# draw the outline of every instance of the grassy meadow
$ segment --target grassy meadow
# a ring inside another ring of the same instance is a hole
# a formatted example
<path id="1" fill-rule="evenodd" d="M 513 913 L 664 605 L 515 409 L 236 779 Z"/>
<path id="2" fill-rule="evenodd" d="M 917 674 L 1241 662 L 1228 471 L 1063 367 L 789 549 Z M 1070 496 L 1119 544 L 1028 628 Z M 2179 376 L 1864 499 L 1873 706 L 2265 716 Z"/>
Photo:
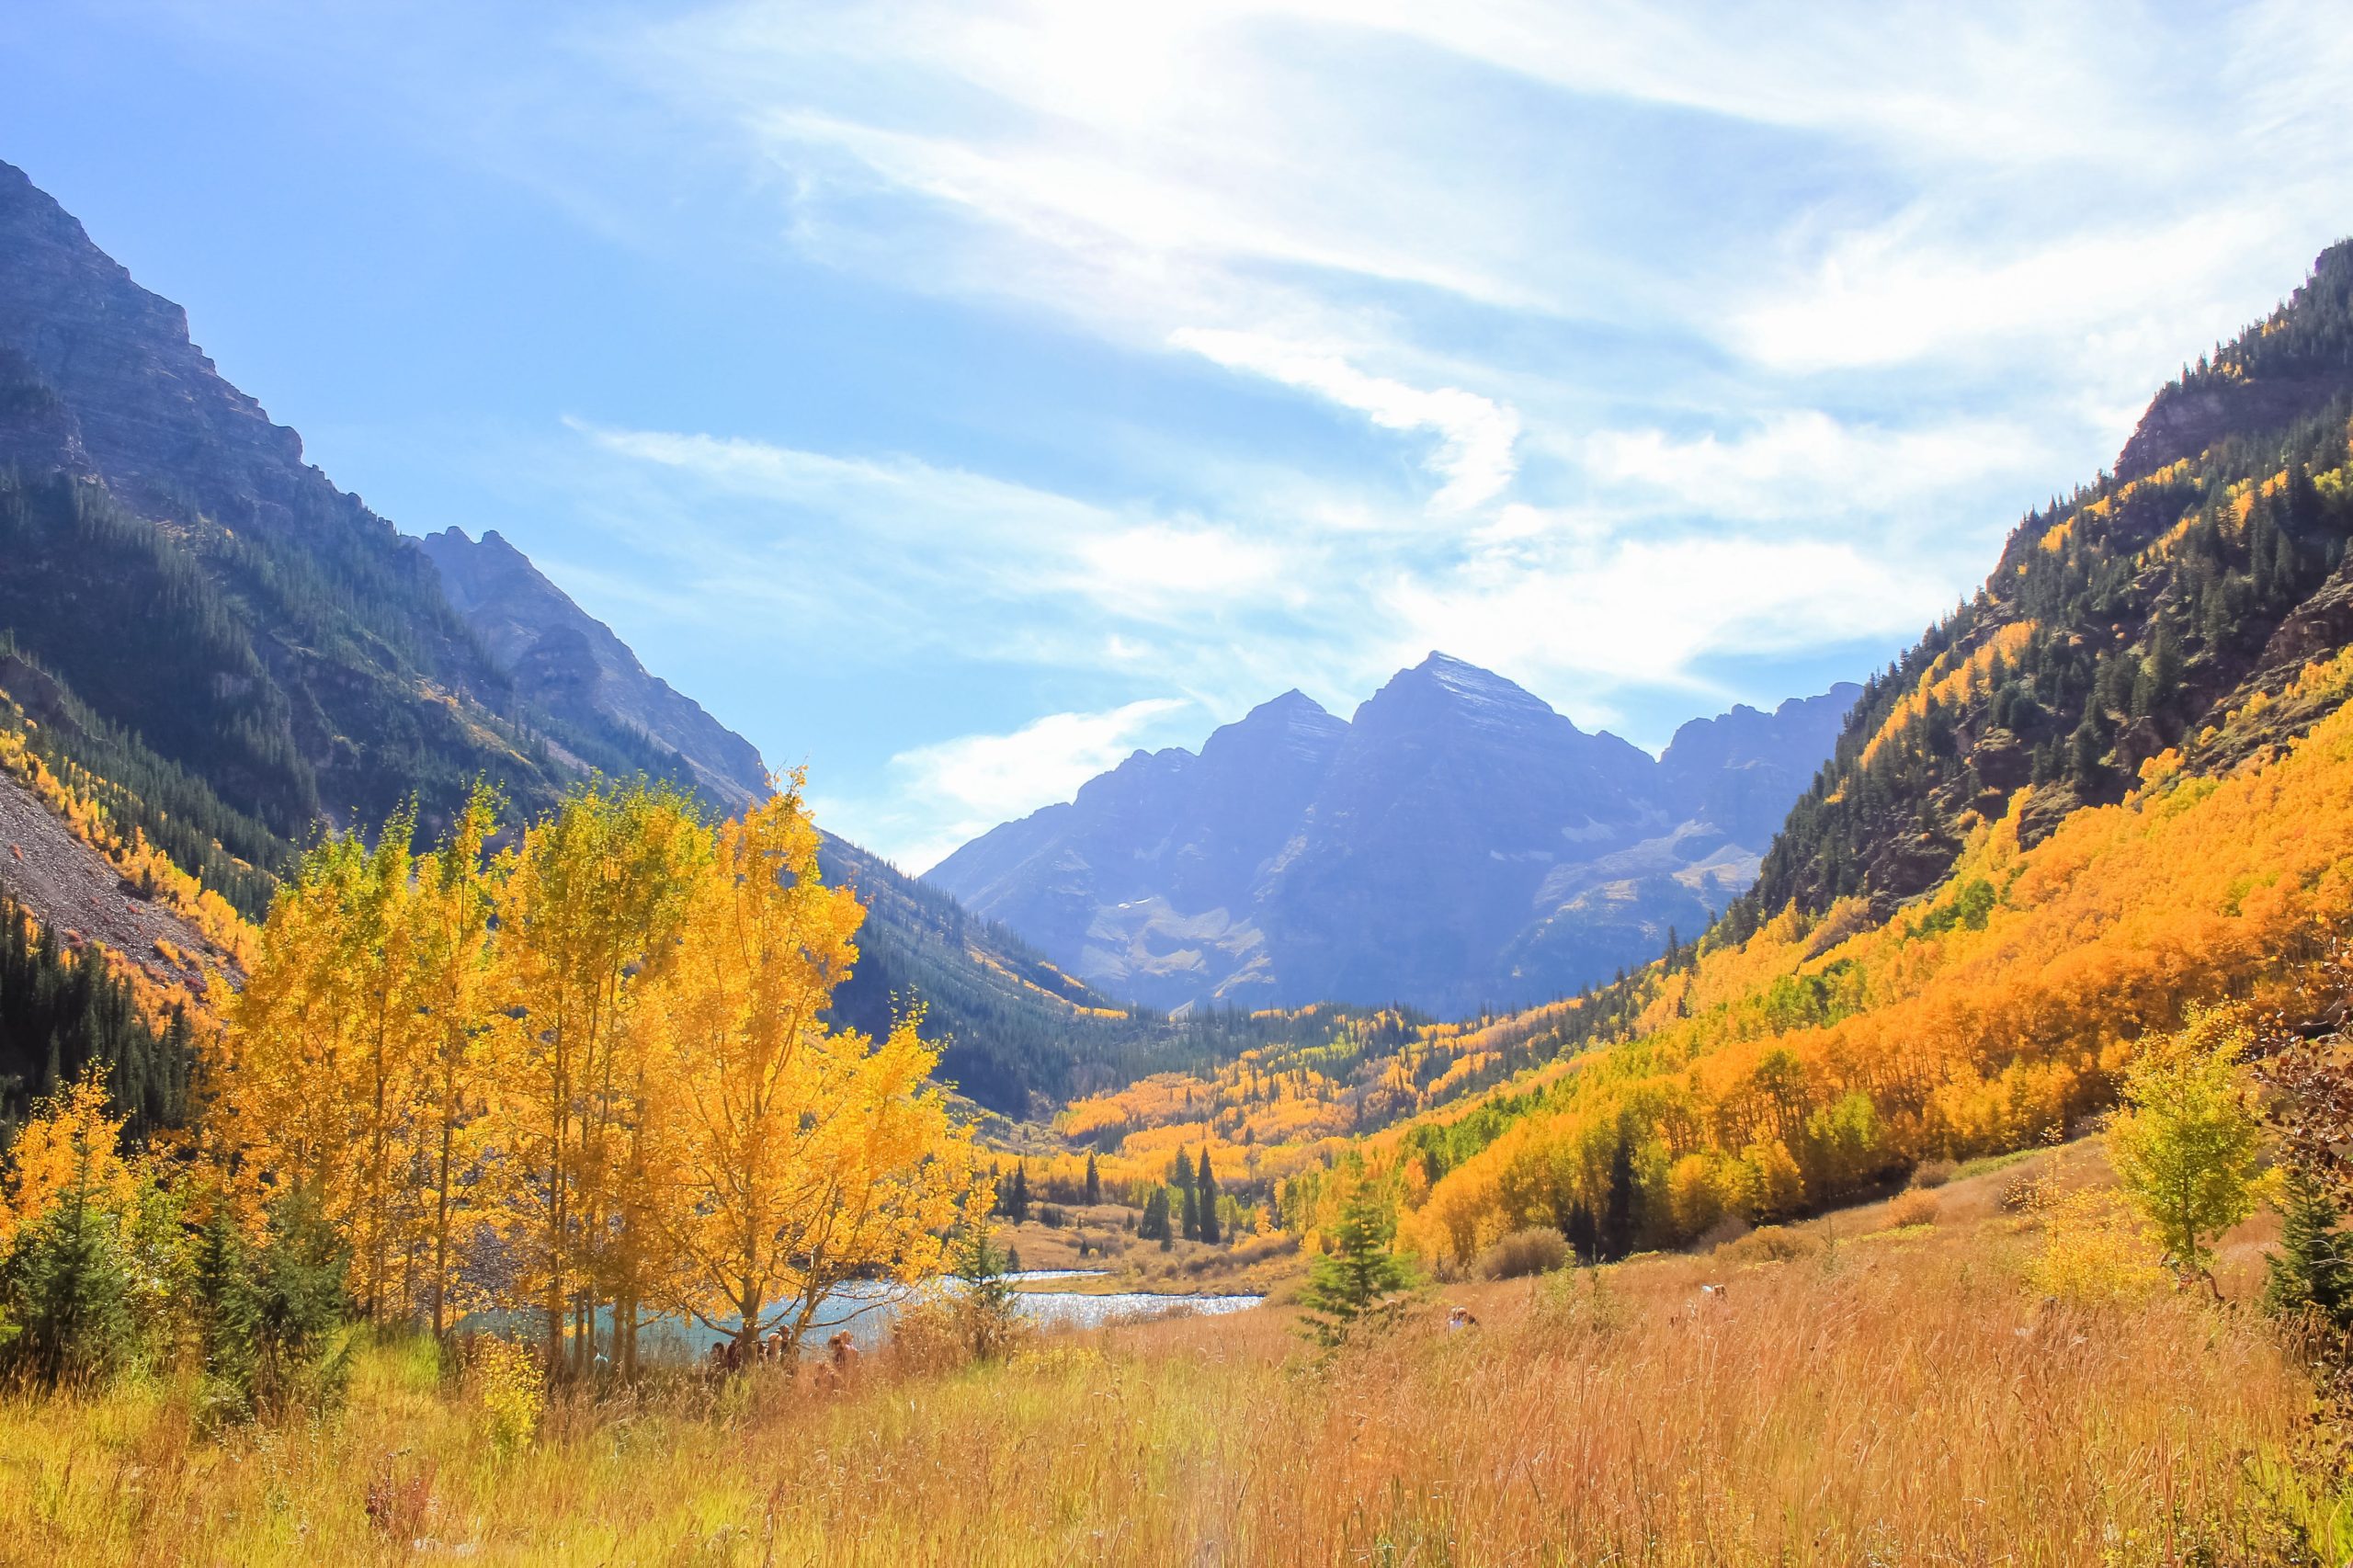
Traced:
<path id="1" fill-rule="evenodd" d="M 1436 1285 L 1396 1330 L 1318 1362 L 1282 1307 L 1034 1339 L 1004 1362 L 927 1366 L 905 1352 L 870 1357 L 844 1388 L 767 1372 L 726 1382 L 676 1375 L 609 1398 L 558 1397 L 526 1437 L 473 1379 L 445 1380 L 429 1343 L 381 1342 L 361 1349 L 345 1405 L 331 1415 L 207 1436 L 185 1384 L 148 1377 L 89 1400 L 24 1398 L 0 1404 L 0 1562 L 30 1563 L 278 1565 L 358 1562 L 787 1564 L 2224 1563 L 2300 1561 L 2291 1522 L 2325 1513 L 2303 1433 L 2313 1385 L 2270 1323 L 2250 1309 L 2268 1221 L 2235 1232 L 2222 1255 L 2222 1304 L 2167 1286 L 2091 1306 L 2048 1302 L 2025 1279 L 2038 1225 L 2003 1203 L 2025 1178 L 2079 1187 L 2107 1179 L 2096 1140 L 1962 1176 L 1933 1194 L 1852 1209 L 1718 1248 L 1525 1279 Z M 1448 1305 L 1467 1306 L 1480 1325 L 1447 1333 Z"/>

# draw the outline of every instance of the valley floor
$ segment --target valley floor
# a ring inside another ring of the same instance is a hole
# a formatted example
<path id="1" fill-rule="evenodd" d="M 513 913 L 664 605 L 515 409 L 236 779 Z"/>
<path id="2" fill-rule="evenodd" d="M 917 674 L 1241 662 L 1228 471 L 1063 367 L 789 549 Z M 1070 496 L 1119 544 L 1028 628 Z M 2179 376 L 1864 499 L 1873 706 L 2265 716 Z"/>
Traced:
<path id="1" fill-rule="evenodd" d="M 2248 1301 L 2259 1279 L 2260 1227 L 2242 1232 L 2225 1254 L 2223 1305 L 2169 1289 L 2096 1309 L 2052 1305 L 2023 1282 L 2033 1226 L 2000 1202 L 2024 1174 L 2076 1186 L 2106 1179 L 2097 1142 L 2046 1153 L 1942 1188 L 1936 1223 L 1892 1227 L 1885 1204 L 1849 1210 L 1700 1257 L 1659 1257 L 1527 1280 L 1438 1287 L 1395 1335 L 1317 1366 L 1283 1308 L 1040 1339 L 1003 1364 L 926 1370 L 873 1358 L 846 1391 L 755 1378 L 720 1388 L 698 1382 L 551 1408 L 535 1441 L 502 1448 L 483 1410 L 442 1387 L 427 1346 L 368 1350 L 342 1414 L 314 1423 L 204 1438 L 179 1388 L 138 1382 L 90 1403 L 14 1401 L 0 1406 L 0 1562 L 63 1563 L 905 1564 L 2138 1563 L 2296 1562 L 2316 1485 L 2298 1466 L 2313 1382 Z M 1482 1325 L 1448 1335 L 1447 1305 L 1466 1305 Z"/>

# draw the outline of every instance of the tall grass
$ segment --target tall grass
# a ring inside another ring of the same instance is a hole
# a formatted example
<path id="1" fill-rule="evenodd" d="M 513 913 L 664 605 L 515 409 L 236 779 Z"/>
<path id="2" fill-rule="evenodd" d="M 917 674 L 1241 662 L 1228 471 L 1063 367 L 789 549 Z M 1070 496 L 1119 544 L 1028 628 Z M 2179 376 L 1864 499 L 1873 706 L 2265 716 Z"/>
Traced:
<path id="1" fill-rule="evenodd" d="M 2278 1561 L 2283 1540 L 2253 1477 L 2278 1471 L 2311 1384 L 2253 1316 L 2176 1294 L 2085 1312 L 2044 1305 L 2020 1285 L 2021 1221 L 1997 1214 L 1929 1229 L 1862 1232 L 1789 1263 L 1647 1259 L 1601 1272 L 1455 1288 L 1486 1326 L 1449 1336 L 1435 1300 L 1393 1338 L 1315 1364 L 1275 1310 L 1049 1339 L 1007 1364 L 904 1374 L 878 1363 L 844 1393 L 756 1379 L 718 1391 L 687 1381 L 604 1403 L 556 1401 L 533 1442 L 508 1443 L 463 1388 L 444 1389 L 429 1349 L 384 1345 L 365 1356 L 343 1414 L 313 1423 L 207 1440 L 192 1426 L 186 1390 L 151 1381 L 87 1400 L 0 1404 L 0 1562 L 245 1564 L 462 1561 L 484 1563 L 936 1564 L 2073 1563 Z"/>

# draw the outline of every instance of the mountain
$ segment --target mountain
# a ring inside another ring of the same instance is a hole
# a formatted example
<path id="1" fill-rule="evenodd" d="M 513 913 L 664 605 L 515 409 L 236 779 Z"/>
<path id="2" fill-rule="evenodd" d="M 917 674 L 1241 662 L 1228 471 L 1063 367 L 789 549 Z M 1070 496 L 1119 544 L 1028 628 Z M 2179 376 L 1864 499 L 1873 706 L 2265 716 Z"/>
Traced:
<path id="1" fill-rule="evenodd" d="M 1853 686 L 1764 713 L 1746 708 L 1685 726 L 1658 760 L 1609 733 L 1589 734 L 1511 681 L 1436 653 L 1390 681 L 1345 722 L 1292 690 L 1215 732 L 1199 751 L 1139 752 L 1063 803 L 992 830 L 934 867 L 926 879 L 1024 936 L 1084 981 L 1164 1007 L 1207 1002 L 1288 1007 L 1322 1000 L 1404 1004 L 1448 1016 L 1564 994 L 1656 955 L 1673 927 L 1695 935 L 1750 878 L 1775 825 L 1828 752 Z"/>
<path id="2" fill-rule="evenodd" d="M 675 769 L 715 806 L 733 814 L 766 798 L 769 792 L 767 767 L 755 747 L 644 668 L 631 650 L 603 623 L 589 617 L 494 529 L 476 541 L 454 526 L 418 541 L 438 572 L 444 593 L 499 668 L 532 703 L 581 727 L 616 724 L 670 754 Z"/>
<path id="3" fill-rule="evenodd" d="M 0 820 L 54 821 L 62 788 L 105 821 L 86 828 L 134 862 L 148 846 L 251 918 L 266 909 L 278 873 L 321 827 L 368 826 L 415 793 L 429 828 L 482 777 L 499 784 L 517 815 L 538 812 L 589 771 L 673 778 L 728 812 L 763 796 L 767 774 L 756 750 L 644 669 L 631 651 L 495 534 L 409 539 L 303 460 L 301 439 L 226 380 L 192 341 L 182 308 L 142 289 L 19 169 L 0 163 Z M 1090 991 L 1006 932 L 846 843 L 826 841 L 826 873 L 857 886 L 870 906 L 861 965 L 835 1000 L 838 1017 L 877 1030 L 906 1002 L 928 1006 L 927 1034 L 949 1037 L 941 1071 L 986 1105 L 1011 1112 L 1201 1048 L 1198 1039 Z M 117 869 L 127 909 L 115 913 L 87 889 L 91 876 L 58 842 L 28 827 L 0 849 L 0 883 L 47 927 L 140 948 L 123 956 L 161 983 L 206 943 L 151 904 L 157 894 Z M 0 1050 L 0 1075 L 28 1066 Z"/>
<path id="4" fill-rule="evenodd" d="M 2281 705 L 2259 732 L 2224 722 L 2254 703 L 2279 700 L 2313 660 L 2331 654 L 2353 634 L 2353 568 L 2346 561 L 2347 494 L 2339 478 L 2353 402 L 2353 241 L 2325 251 L 2306 283 L 2261 324 L 2157 392 L 2111 472 L 2020 520 L 1984 587 L 1904 658 L 1868 682 L 1837 742 L 1832 766 L 1802 794 L 1752 889 L 1729 914 L 1735 932 L 1752 931 L 1786 906 L 1816 914 L 1842 897 L 1859 896 L 1881 916 L 1943 881 L 1974 827 L 2022 802 L 2025 842 L 2037 843 L 2078 808 L 2123 801 L 2156 760 L 2175 753 L 2190 775 L 2223 775 L 2265 745 L 2285 743 L 2321 716 L 2312 699 Z"/>

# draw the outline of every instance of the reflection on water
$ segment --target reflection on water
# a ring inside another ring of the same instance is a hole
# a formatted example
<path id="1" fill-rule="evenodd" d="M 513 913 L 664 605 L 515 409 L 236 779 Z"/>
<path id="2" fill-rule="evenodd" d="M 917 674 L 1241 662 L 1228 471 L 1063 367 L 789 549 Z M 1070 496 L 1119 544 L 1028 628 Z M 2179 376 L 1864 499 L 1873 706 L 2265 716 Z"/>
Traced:
<path id="1" fill-rule="evenodd" d="M 1044 1329 L 1094 1328 L 1181 1314 L 1222 1315 L 1257 1306 L 1265 1298 L 1258 1294 L 1187 1295 L 1143 1292 L 1096 1293 L 1029 1290 L 1035 1284 L 1103 1277 L 1101 1269 L 1025 1270 L 1006 1276 L 1017 1287 L 1016 1306 L 1024 1316 Z M 873 1282 L 851 1282 L 828 1301 L 813 1321 L 803 1349 L 813 1354 L 832 1334 L 847 1328 L 861 1349 L 874 1350 L 887 1335 L 888 1324 L 904 1304 L 926 1290 L 956 1290 L 961 1282 L 949 1278 L 913 1289 Z M 717 1329 L 698 1322 L 665 1318 L 646 1320 L 639 1328 L 639 1355 L 645 1359 L 688 1359 L 705 1356 L 712 1346 L 733 1337 L 734 1318 L 721 1319 Z M 519 1314 L 477 1314 L 460 1327 L 534 1337 L 545 1320 Z M 610 1335 L 610 1315 L 600 1312 L 597 1325 L 600 1342 Z"/>

